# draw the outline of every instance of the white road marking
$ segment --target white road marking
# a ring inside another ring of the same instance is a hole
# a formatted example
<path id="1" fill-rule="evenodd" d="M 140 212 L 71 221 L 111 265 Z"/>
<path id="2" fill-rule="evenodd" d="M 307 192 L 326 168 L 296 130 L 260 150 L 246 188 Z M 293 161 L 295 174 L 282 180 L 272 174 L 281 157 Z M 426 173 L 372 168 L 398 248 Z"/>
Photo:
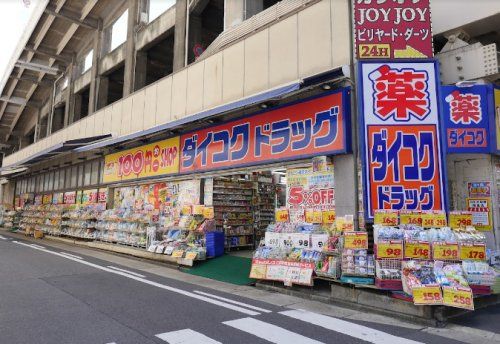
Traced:
<path id="1" fill-rule="evenodd" d="M 208 293 L 200 291 L 194 290 L 195 293 L 213 298 L 224 301 L 251 309 L 265 313 L 271 313 L 272 311 L 258 307 L 241 302 L 236 301 L 226 298 Z"/>
<path id="2" fill-rule="evenodd" d="M 323 343 L 312 339 L 274 325 L 252 318 L 248 317 L 246 318 L 223 322 L 223 324 L 230 326 L 276 344 L 320 344 Z"/>
<path id="3" fill-rule="evenodd" d="M 32 244 L 28 245 L 39 249 L 44 249 L 46 248 L 40 245 L 34 244 Z"/>
<path id="4" fill-rule="evenodd" d="M 280 314 L 306 322 L 315 325 L 359 339 L 372 343 L 381 344 L 421 344 L 423 343 L 396 336 L 374 329 L 364 326 L 320 314 L 303 310 L 290 310 L 278 313 Z"/>
<path id="5" fill-rule="evenodd" d="M 147 277 L 146 276 L 130 271 L 116 267 L 112 266 L 107 266 L 108 268 L 119 271 L 132 275 L 143 278 Z"/>
<path id="6" fill-rule="evenodd" d="M 1 235 L 0 234 L 0 239 L 3 240 L 9 240 L 7 238 Z"/>
<path id="7" fill-rule="evenodd" d="M 220 342 L 212 339 L 208 337 L 201 333 L 194 331 L 190 329 L 185 329 L 181 330 L 169 332 L 155 335 L 159 338 L 171 344 L 223 344 Z"/>
<path id="8" fill-rule="evenodd" d="M 60 253 L 41 248 L 28 244 L 16 241 L 11 241 L 14 243 L 37 250 L 58 256 L 70 260 L 98 269 L 132 279 L 140 282 L 189 297 L 204 301 L 215 305 L 229 309 L 252 316 L 259 315 L 260 313 L 253 311 L 234 305 L 225 302 L 219 301 L 197 294 L 152 281 L 126 273 L 112 269 L 82 260 L 64 255 Z"/>
<path id="9" fill-rule="evenodd" d="M 84 259 L 82 257 L 78 256 L 68 253 L 64 252 L 60 252 L 60 253 L 69 257 L 75 258 L 80 260 Z"/>

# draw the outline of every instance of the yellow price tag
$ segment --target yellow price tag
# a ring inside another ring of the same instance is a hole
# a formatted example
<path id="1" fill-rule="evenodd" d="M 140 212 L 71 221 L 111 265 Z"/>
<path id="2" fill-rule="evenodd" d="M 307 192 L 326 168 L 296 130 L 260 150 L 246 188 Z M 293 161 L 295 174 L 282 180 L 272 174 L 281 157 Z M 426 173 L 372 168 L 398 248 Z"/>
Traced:
<path id="1" fill-rule="evenodd" d="M 347 232 L 353 231 L 354 229 L 354 223 L 352 219 L 351 218 L 343 217 L 336 217 L 335 223 L 336 221 L 336 227 L 338 231 Z"/>
<path id="2" fill-rule="evenodd" d="M 443 304 L 448 306 L 466 309 L 470 310 L 474 310 L 474 305 L 472 291 L 467 288 L 458 288 L 443 286 Z"/>
<path id="3" fill-rule="evenodd" d="M 443 297 L 439 286 L 416 286 L 412 288 L 413 300 L 414 304 L 419 305 L 439 305 L 443 304 Z"/>
<path id="4" fill-rule="evenodd" d="M 450 227 L 453 228 L 464 228 L 468 226 L 472 226 L 472 213 L 468 212 L 451 212 L 450 215 Z"/>
<path id="5" fill-rule="evenodd" d="M 367 249 L 368 247 L 368 236 L 366 232 L 345 232 L 344 235 L 344 248 L 349 249 Z"/>
<path id="6" fill-rule="evenodd" d="M 184 254 L 184 251 L 182 250 L 174 250 L 172 254 L 172 257 L 177 258 L 182 258 Z"/>
<path id="7" fill-rule="evenodd" d="M 459 251 L 458 244 L 453 244 L 434 242 L 432 246 L 433 259 L 438 260 L 457 260 Z"/>
<path id="8" fill-rule="evenodd" d="M 376 245 L 376 255 L 377 259 L 403 259 L 403 245 L 402 241 L 397 242 L 385 241 L 383 242 L 378 242 Z"/>
<path id="9" fill-rule="evenodd" d="M 204 207 L 203 212 L 203 217 L 206 219 L 213 219 L 214 217 L 214 207 Z"/>
<path id="10" fill-rule="evenodd" d="M 426 228 L 437 227 L 444 227 L 447 225 L 446 214 L 442 212 L 425 212 L 421 214 L 422 222 L 422 226 Z"/>
<path id="11" fill-rule="evenodd" d="M 400 211 L 400 224 L 403 225 L 409 224 L 410 225 L 416 225 L 421 226 L 422 224 L 422 218 L 420 213 L 404 211 Z"/>
<path id="12" fill-rule="evenodd" d="M 426 242 L 412 241 L 409 241 L 405 242 L 404 254 L 404 258 L 421 259 L 425 260 L 430 259 L 431 255 L 431 252 L 430 243 Z"/>
<path id="13" fill-rule="evenodd" d="M 187 252 L 185 258 L 191 260 L 195 260 L 198 254 L 197 252 Z"/>
<path id="14" fill-rule="evenodd" d="M 287 209 L 278 209 L 275 214 L 276 222 L 288 222 L 289 220 L 289 213 Z"/>
<path id="15" fill-rule="evenodd" d="M 181 213 L 184 215 L 191 215 L 192 211 L 192 207 L 189 205 L 183 205 L 181 209 Z"/>
<path id="16" fill-rule="evenodd" d="M 204 206 L 205 205 L 193 205 L 192 207 L 192 211 L 193 215 L 201 215 L 203 214 Z"/>
<path id="17" fill-rule="evenodd" d="M 308 209 L 306 210 L 305 211 L 305 221 L 308 223 L 322 223 L 323 218 L 322 217 L 322 212 L 319 210 Z"/>
<path id="18" fill-rule="evenodd" d="M 486 249 L 485 245 L 479 244 L 471 245 L 473 244 L 461 244 L 460 247 L 460 259 L 463 260 L 485 260 L 486 258 Z"/>
<path id="19" fill-rule="evenodd" d="M 398 216 L 397 212 L 392 211 L 378 210 L 375 212 L 374 223 L 377 224 L 388 226 L 394 226 L 398 225 Z"/>
<path id="20" fill-rule="evenodd" d="M 335 223 L 336 218 L 334 210 L 328 210 L 322 212 L 322 223 L 326 224 L 330 224 Z"/>

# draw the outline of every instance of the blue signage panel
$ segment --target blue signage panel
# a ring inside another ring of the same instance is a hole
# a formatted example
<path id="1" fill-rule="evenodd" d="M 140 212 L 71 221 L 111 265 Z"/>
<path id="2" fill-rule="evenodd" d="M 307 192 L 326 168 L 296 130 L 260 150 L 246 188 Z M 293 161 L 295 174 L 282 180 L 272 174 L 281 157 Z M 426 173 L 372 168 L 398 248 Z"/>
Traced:
<path id="1" fill-rule="evenodd" d="M 493 109 L 490 105 L 493 97 L 493 88 L 489 85 L 459 86 L 451 85 L 453 86 L 442 86 L 441 89 L 443 122 L 445 127 L 445 140 L 448 153 L 493 153 L 493 148 L 492 144 L 495 142 L 494 127 Z"/>

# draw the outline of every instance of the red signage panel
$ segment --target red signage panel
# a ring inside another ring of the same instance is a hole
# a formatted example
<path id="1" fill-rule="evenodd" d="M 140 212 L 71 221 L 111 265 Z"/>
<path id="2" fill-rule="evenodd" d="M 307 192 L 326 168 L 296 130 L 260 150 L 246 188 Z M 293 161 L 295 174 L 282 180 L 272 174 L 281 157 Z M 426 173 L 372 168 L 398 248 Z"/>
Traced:
<path id="1" fill-rule="evenodd" d="M 226 123 L 182 135 L 180 145 L 182 154 L 180 168 L 181 173 L 237 167 L 247 165 L 254 165 L 281 160 L 288 160 L 304 158 L 324 154 L 345 153 L 350 150 L 349 137 L 346 123 L 349 121 L 349 89 L 344 89 L 337 92 L 286 106 L 262 113 L 248 116 Z"/>
<path id="2" fill-rule="evenodd" d="M 431 21 L 430 0 L 354 0 L 355 35 L 357 55 L 358 59 L 379 58 L 387 59 L 398 58 L 424 58 L 433 56 Z"/>

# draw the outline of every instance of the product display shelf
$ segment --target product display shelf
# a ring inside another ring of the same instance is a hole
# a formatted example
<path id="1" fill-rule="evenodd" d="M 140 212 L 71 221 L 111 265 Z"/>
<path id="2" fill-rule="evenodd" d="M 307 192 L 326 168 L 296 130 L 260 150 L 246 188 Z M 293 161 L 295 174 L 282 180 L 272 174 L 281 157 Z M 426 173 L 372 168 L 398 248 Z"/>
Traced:
<path id="1" fill-rule="evenodd" d="M 140 213 L 129 213 L 126 215 L 117 210 L 113 210 L 107 210 L 101 213 L 97 218 L 95 239 L 100 241 L 141 248 L 146 248 L 147 238 L 147 228 L 151 220 L 147 215 Z"/>
<path id="2" fill-rule="evenodd" d="M 253 213 L 255 208 L 253 204 L 254 194 L 254 183 L 243 181 L 215 180 L 213 188 L 213 203 L 216 223 L 218 230 L 224 230 L 225 236 L 225 248 L 228 250 L 253 248 L 255 240 L 254 219 Z"/>
<path id="3" fill-rule="evenodd" d="M 64 236 L 81 239 L 88 239 L 93 240 L 97 238 L 97 219 L 100 212 L 96 210 L 75 209 L 70 211 L 63 214 L 63 219 L 62 224 L 61 235 Z"/>
<path id="4" fill-rule="evenodd" d="M 64 206 L 60 205 L 44 205 L 40 206 L 27 206 L 23 213 L 20 226 L 28 235 L 35 231 L 40 231 L 47 235 L 58 236 L 61 232 L 62 215 L 64 211 Z"/>
<path id="5" fill-rule="evenodd" d="M 256 213 L 256 242 L 259 242 L 264 235 L 266 229 L 269 224 L 275 222 L 275 205 L 276 189 L 276 185 L 272 183 L 262 182 L 258 182 L 258 201 Z"/>
<path id="6" fill-rule="evenodd" d="M 9 210 L 4 212 L 3 217 L 3 227 L 13 231 L 18 230 L 20 225 L 22 215 L 22 211 L 13 210 Z"/>

